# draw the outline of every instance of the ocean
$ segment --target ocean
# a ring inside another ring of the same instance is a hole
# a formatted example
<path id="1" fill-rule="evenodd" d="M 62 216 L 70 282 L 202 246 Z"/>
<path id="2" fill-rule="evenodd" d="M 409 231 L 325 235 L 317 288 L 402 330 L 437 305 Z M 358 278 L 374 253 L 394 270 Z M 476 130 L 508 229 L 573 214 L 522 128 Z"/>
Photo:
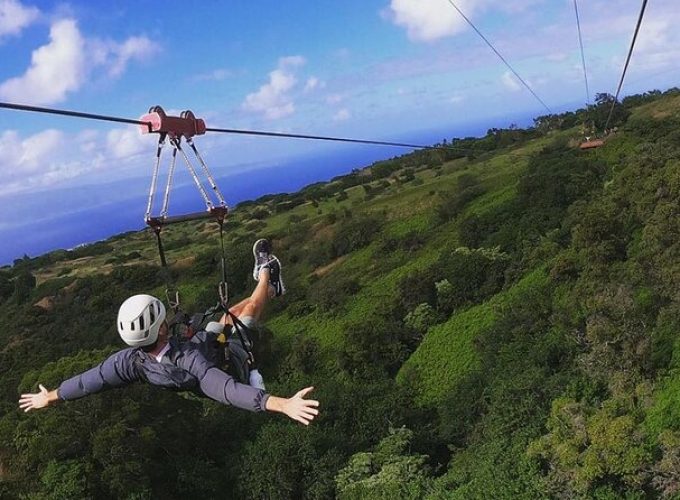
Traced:
<path id="1" fill-rule="evenodd" d="M 0 265 L 6 265 L 23 256 L 35 257 L 56 249 L 70 249 L 80 245 L 95 242 L 124 232 L 140 230 L 146 226 L 143 222 L 147 199 L 149 179 L 138 179 L 114 182 L 107 186 L 84 186 L 29 195 L 21 194 L 4 199 L 0 226 Z M 264 195 L 296 191 L 314 182 L 324 181 L 369 165 L 375 161 L 405 154 L 409 151 L 402 148 L 351 145 L 337 148 L 314 157 L 305 157 L 272 164 L 266 167 L 254 168 L 215 178 L 230 208 L 242 201 L 256 199 Z M 171 197 L 170 215 L 203 211 L 205 206 L 195 186 L 191 182 L 174 187 Z M 455 134 L 440 129 L 421 132 L 393 140 L 431 145 Z M 455 137 L 481 136 L 490 126 L 498 126 L 498 119 L 495 125 L 487 123 L 466 126 L 464 131 L 456 130 Z M 530 116 L 514 122 L 523 125 L 530 121 Z M 64 214 L 63 205 L 76 207 Z"/>
<path id="2" fill-rule="evenodd" d="M 116 234 L 143 229 L 149 179 L 130 180 L 132 194 L 121 181 L 108 186 L 82 187 L 33 196 L 13 197 L 3 204 L 3 217 L 8 222 L 0 223 L 0 265 L 6 265 L 23 256 L 35 257 L 56 249 L 67 249 L 105 239 Z M 377 148 L 361 147 L 344 152 L 277 163 L 267 167 L 251 169 L 215 178 L 230 208 L 243 201 L 255 199 L 267 194 L 294 192 L 311 183 L 329 180 L 334 177 L 368 165 L 375 161 L 405 153 L 401 148 Z M 206 208 L 194 183 L 184 183 L 173 188 L 170 200 L 170 214 L 198 212 Z M 68 213 L 60 213 L 56 210 L 66 201 L 81 207 Z M 161 185 L 165 180 L 159 179 Z"/>

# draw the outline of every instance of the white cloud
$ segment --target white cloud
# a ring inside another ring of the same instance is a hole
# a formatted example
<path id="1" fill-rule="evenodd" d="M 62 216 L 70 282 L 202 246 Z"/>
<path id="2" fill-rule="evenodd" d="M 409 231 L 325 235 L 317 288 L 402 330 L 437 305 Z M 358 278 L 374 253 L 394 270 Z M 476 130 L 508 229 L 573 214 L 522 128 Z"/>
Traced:
<path id="1" fill-rule="evenodd" d="M 31 171 L 38 167 L 41 155 L 48 149 L 47 145 L 52 145 L 56 142 L 53 140 L 56 130 L 47 130 L 26 139 L 22 140 L 17 132 L 12 130 L 6 130 L 0 136 L 0 157 L 10 165 L 15 165 L 14 169 L 9 170 L 10 173 L 16 173 L 23 174 Z M 30 152 L 30 146 L 41 146 L 36 151 Z M 42 139 L 45 139 L 41 147 Z"/>
<path id="2" fill-rule="evenodd" d="M 670 27 L 670 22 L 666 19 L 648 19 L 643 25 L 640 31 L 638 39 L 636 43 L 636 50 L 640 53 L 645 53 L 667 47 L 669 43 L 668 30 Z"/>
<path id="3" fill-rule="evenodd" d="M 61 131 L 53 129 L 49 129 L 32 136 L 21 142 L 21 156 L 19 159 L 20 168 L 25 172 L 32 172 L 39 171 L 50 157 L 63 146 L 64 135 Z"/>
<path id="4" fill-rule="evenodd" d="M 120 77 L 124 72 L 130 62 L 134 60 L 140 62 L 148 60 L 158 53 L 160 49 L 159 45 L 151 40 L 144 36 L 133 36 L 120 43 L 112 40 L 104 40 L 96 38 L 87 39 L 85 49 L 88 55 L 88 72 L 97 67 L 103 67 L 109 77 L 114 78 Z"/>
<path id="5" fill-rule="evenodd" d="M 0 84 L 0 97 L 5 99 L 36 104 L 51 104 L 62 101 L 71 93 L 77 91 L 85 84 L 94 68 L 103 67 L 110 78 L 116 78 L 122 74 L 131 60 L 143 60 L 156 53 L 159 49 L 157 45 L 146 37 L 131 37 L 121 43 L 84 38 L 79 31 L 76 21 L 72 19 L 63 19 L 51 24 L 49 43 L 33 51 L 30 66 L 22 76 L 12 78 Z"/>
<path id="6" fill-rule="evenodd" d="M 35 185 L 34 180 L 43 176 L 51 170 L 50 164 L 54 156 L 65 150 L 64 134 L 57 130 L 49 129 L 23 139 L 15 130 L 4 131 L 0 136 L 0 169 L 3 173 L 3 181 L 0 192 L 9 192 Z"/>
<path id="7" fill-rule="evenodd" d="M 506 71 L 501 78 L 503 85 L 508 89 L 514 92 L 521 91 L 522 87 L 520 83 L 517 79 L 510 71 Z"/>
<path id="8" fill-rule="evenodd" d="M 108 74 L 112 77 L 120 77 L 126 68 L 128 63 L 132 60 L 142 61 L 147 60 L 159 52 L 159 46 L 148 38 L 143 36 L 135 36 L 129 38 L 122 43 L 109 42 L 109 47 L 110 55 L 108 65 Z"/>
<path id="9" fill-rule="evenodd" d="M 99 136 L 98 131 L 92 130 L 84 130 L 77 135 L 76 139 L 76 143 L 80 151 L 84 154 L 90 154 L 94 153 L 98 150 L 99 146 L 98 142 Z"/>
<path id="10" fill-rule="evenodd" d="M 459 94 L 452 96 L 449 100 L 449 102 L 455 105 L 462 103 L 465 99 L 465 97 Z"/>
<path id="11" fill-rule="evenodd" d="M 136 127 L 112 129 L 107 133 L 89 129 L 71 135 L 52 128 L 29 136 L 23 136 L 13 129 L 0 133 L 0 170 L 3 174 L 3 182 L 0 186 L 0 196 L 38 188 L 49 188 L 71 182 L 73 178 L 93 173 L 105 172 L 106 177 L 120 177 L 134 165 L 138 165 L 143 154 L 149 155 L 157 139 L 156 135 L 142 135 Z"/>
<path id="12" fill-rule="evenodd" d="M 416 41 L 433 41 L 440 38 L 454 35 L 464 30 L 466 25 L 465 21 L 461 16 L 447 0 L 392 0 L 387 15 L 395 25 L 406 28 L 409 39 Z M 478 0 L 457 0 L 456 5 L 470 18 L 482 2 Z"/>
<path id="13" fill-rule="evenodd" d="M 118 159 L 127 159 L 144 153 L 148 153 L 152 147 L 152 143 L 156 140 L 156 135 L 142 135 L 137 128 L 128 127 L 126 128 L 114 129 L 108 132 L 106 139 L 106 147 L 111 156 Z"/>
<path id="14" fill-rule="evenodd" d="M 324 81 L 322 81 L 313 75 L 312 77 L 308 78 L 308 79 L 305 85 L 304 90 L 306 92 L 310 92 L 318 88 L 321 89 L 325 88 L 326 85 Z"/>
<path id="15" fill-rule="evenodd" d="M 18 0 L 0 0 L 0 40 L 6 36 L 14 36 L 20 34 L 21 31 L 38 19 L 40 12 L 37 8 L 23 6 Z"/>
<path id="16" fill-rule="evenodd" d="M 290 94 L 298 82 L 294 71 L 306 62 L 302 56 L 287 56 L 279 59 L 277 68 L 269 73 L 269 82 L 261 86 L 258 91 L 247 95 L 242 105 L 243 109 L 263 114 L 268 119 L 273 120 L 282 118 L 293 114 L 295 110 L 295 105 Z"/>
<path id="17" fill-rule="evenodd" d="M 31 65 L 23 76 L 10 79 L 0 85 L 0 96 L 5 99 L 38 104 L 48 104 L 58 102 L 64 99 L 67 93 L 78 90 L 83 83 L 86 75 L 84 52 L 84 41 L 79 32 L 75 20 L 62 20 L 53 24 L 50 31 L 50 42 L 34 51 L 32 55 Z"/>
<path id="18" fill-rule="evenodd" d="M 345 121 L 351 118 L 351 114 L 349 110 L 345 108 L 338 110 L 333 117 L 333 121 Z"/>

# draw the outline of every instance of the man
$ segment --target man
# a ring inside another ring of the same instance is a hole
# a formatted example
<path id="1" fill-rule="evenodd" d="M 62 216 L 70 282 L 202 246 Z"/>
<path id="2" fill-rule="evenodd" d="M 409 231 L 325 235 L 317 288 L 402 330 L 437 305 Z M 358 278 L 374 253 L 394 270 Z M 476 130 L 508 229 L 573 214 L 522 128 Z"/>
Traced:
<path id="1" fill-rule="evenodd" d="M 307 426 L 318 414 L 319 401 L 303 399 L 314 387 L 307 387 L 289 398 L 276 397 L 265 392 L 261 379 L 251 377 L 251 385 L 242 384 L 218 368 L 210 354 L 210 344 L 226 325 L 231 325 L 231 317 L 224 314 L 219 324 L 215 322 L 187 342 L 177 343 L 169 339 L 165 308 L 160 300 L 149 295 L 135 295 L 122 303 L 117 320 L 117 328 L 122 339 L 129 347 L 114 354 L 96 367 L 62 382 L 58 389 L 49 391 L 42 384 L 38 393 L 22 394 L 18 404 L 25 412 L 47 407 L 62 400 L 69 401 L 112 388 L 121 387 L 139 380 L 174 390 L 188 390 L 200 393 L 218 402 L 255 412 L 266 411 L 282 413 Z M 255 263 L 253 274 L 258 283 L 251 296 L 229 310 L 247 326 L 252 327 L 259 317 L 269 297 L 285 294 L 279 260 L 272 254 L 269 241 L 257 240 L 253 248 Z"/>

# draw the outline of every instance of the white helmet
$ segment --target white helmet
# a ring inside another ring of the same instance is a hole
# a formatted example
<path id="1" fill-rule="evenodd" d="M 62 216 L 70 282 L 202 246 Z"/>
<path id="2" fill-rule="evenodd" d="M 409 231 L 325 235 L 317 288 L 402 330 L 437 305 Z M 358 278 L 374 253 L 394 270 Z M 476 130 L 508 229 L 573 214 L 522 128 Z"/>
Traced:
<path id="1" fill-rule="evenodd" d="M 123 341 L 128 345 L 134 347 L 141 347 L 150 345 L 156 342 L 160 328 L 164 321 L 166 316 L 166 311 L 162 302 L 158 299 L 152 296 L 144 294 L 139 294 L 131 297 L 124 301 L 119 310 L 117 321 L 118 331 Z"/>

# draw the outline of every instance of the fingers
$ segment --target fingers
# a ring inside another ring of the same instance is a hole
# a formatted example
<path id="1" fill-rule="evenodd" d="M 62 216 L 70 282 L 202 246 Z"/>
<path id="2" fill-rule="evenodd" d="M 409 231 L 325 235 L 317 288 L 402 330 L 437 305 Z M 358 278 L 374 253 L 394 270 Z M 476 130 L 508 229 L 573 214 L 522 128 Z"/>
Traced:
<path id="1" fill-rule="evenodd" d="M 295 395 L 297 397 L 304 398 L 304 395 L 305 396 L 314 389 L 313 385 L 312 387 L 308 387 L 301 390 Z"/>
<path id="2" fill-rule="evenodd" d="M 293 397 L 288 400 L 290 404 L 290 410 L 286 412 L 290 418 L 299 422 L 306 426 L 317 416 L 319 415 L 319 401 L 313 400 L 307 400 L 303 398 L 315 388 L 311 386 L 298 391 Z"/>
<path id="3" fill-rule="evenodd" d="M 316 409 L 307 407 L 303 407 L 301 410 L 302 412 L 310 414 L 315 416 L 319 414 L 319 411 Z"/>
<path id="4" fill-rule="evenodd" d="M 308 426 L 310 422 L 309 420 L 302 416 L 294 416 L 293 419 L 303 424 L 303 425 Z"/>
<path id="5" fill-rule="evenodd" d="M 46 388 L 41 384 L 39 384 L 40 391 L 44 393 L 47 393 L 48 392 Z"/>
<path id="6" fill-rule="evenodd" d="M 303 424 L 308 425 L 319 413 L 319 411 L 313 408 L 309 408 L 302 405 L 297 411 L 294 418 L 299 421 L 304 420 Z"/>
<path id="7" fill-rule="evenodd" d="M 308 423 L 314 420 L 314 415 L 304 414 L 299 415 L 308 422 Z"/>
<path id="8" fill-rule="evenodd" d="M 23 398 L 19 400 L 19 405 L 22 410 L 23 408 L 24 412 L 26 412 L 34 408 L 34 404 L 33 399 L 32 397 L 21 397 Z"/>

